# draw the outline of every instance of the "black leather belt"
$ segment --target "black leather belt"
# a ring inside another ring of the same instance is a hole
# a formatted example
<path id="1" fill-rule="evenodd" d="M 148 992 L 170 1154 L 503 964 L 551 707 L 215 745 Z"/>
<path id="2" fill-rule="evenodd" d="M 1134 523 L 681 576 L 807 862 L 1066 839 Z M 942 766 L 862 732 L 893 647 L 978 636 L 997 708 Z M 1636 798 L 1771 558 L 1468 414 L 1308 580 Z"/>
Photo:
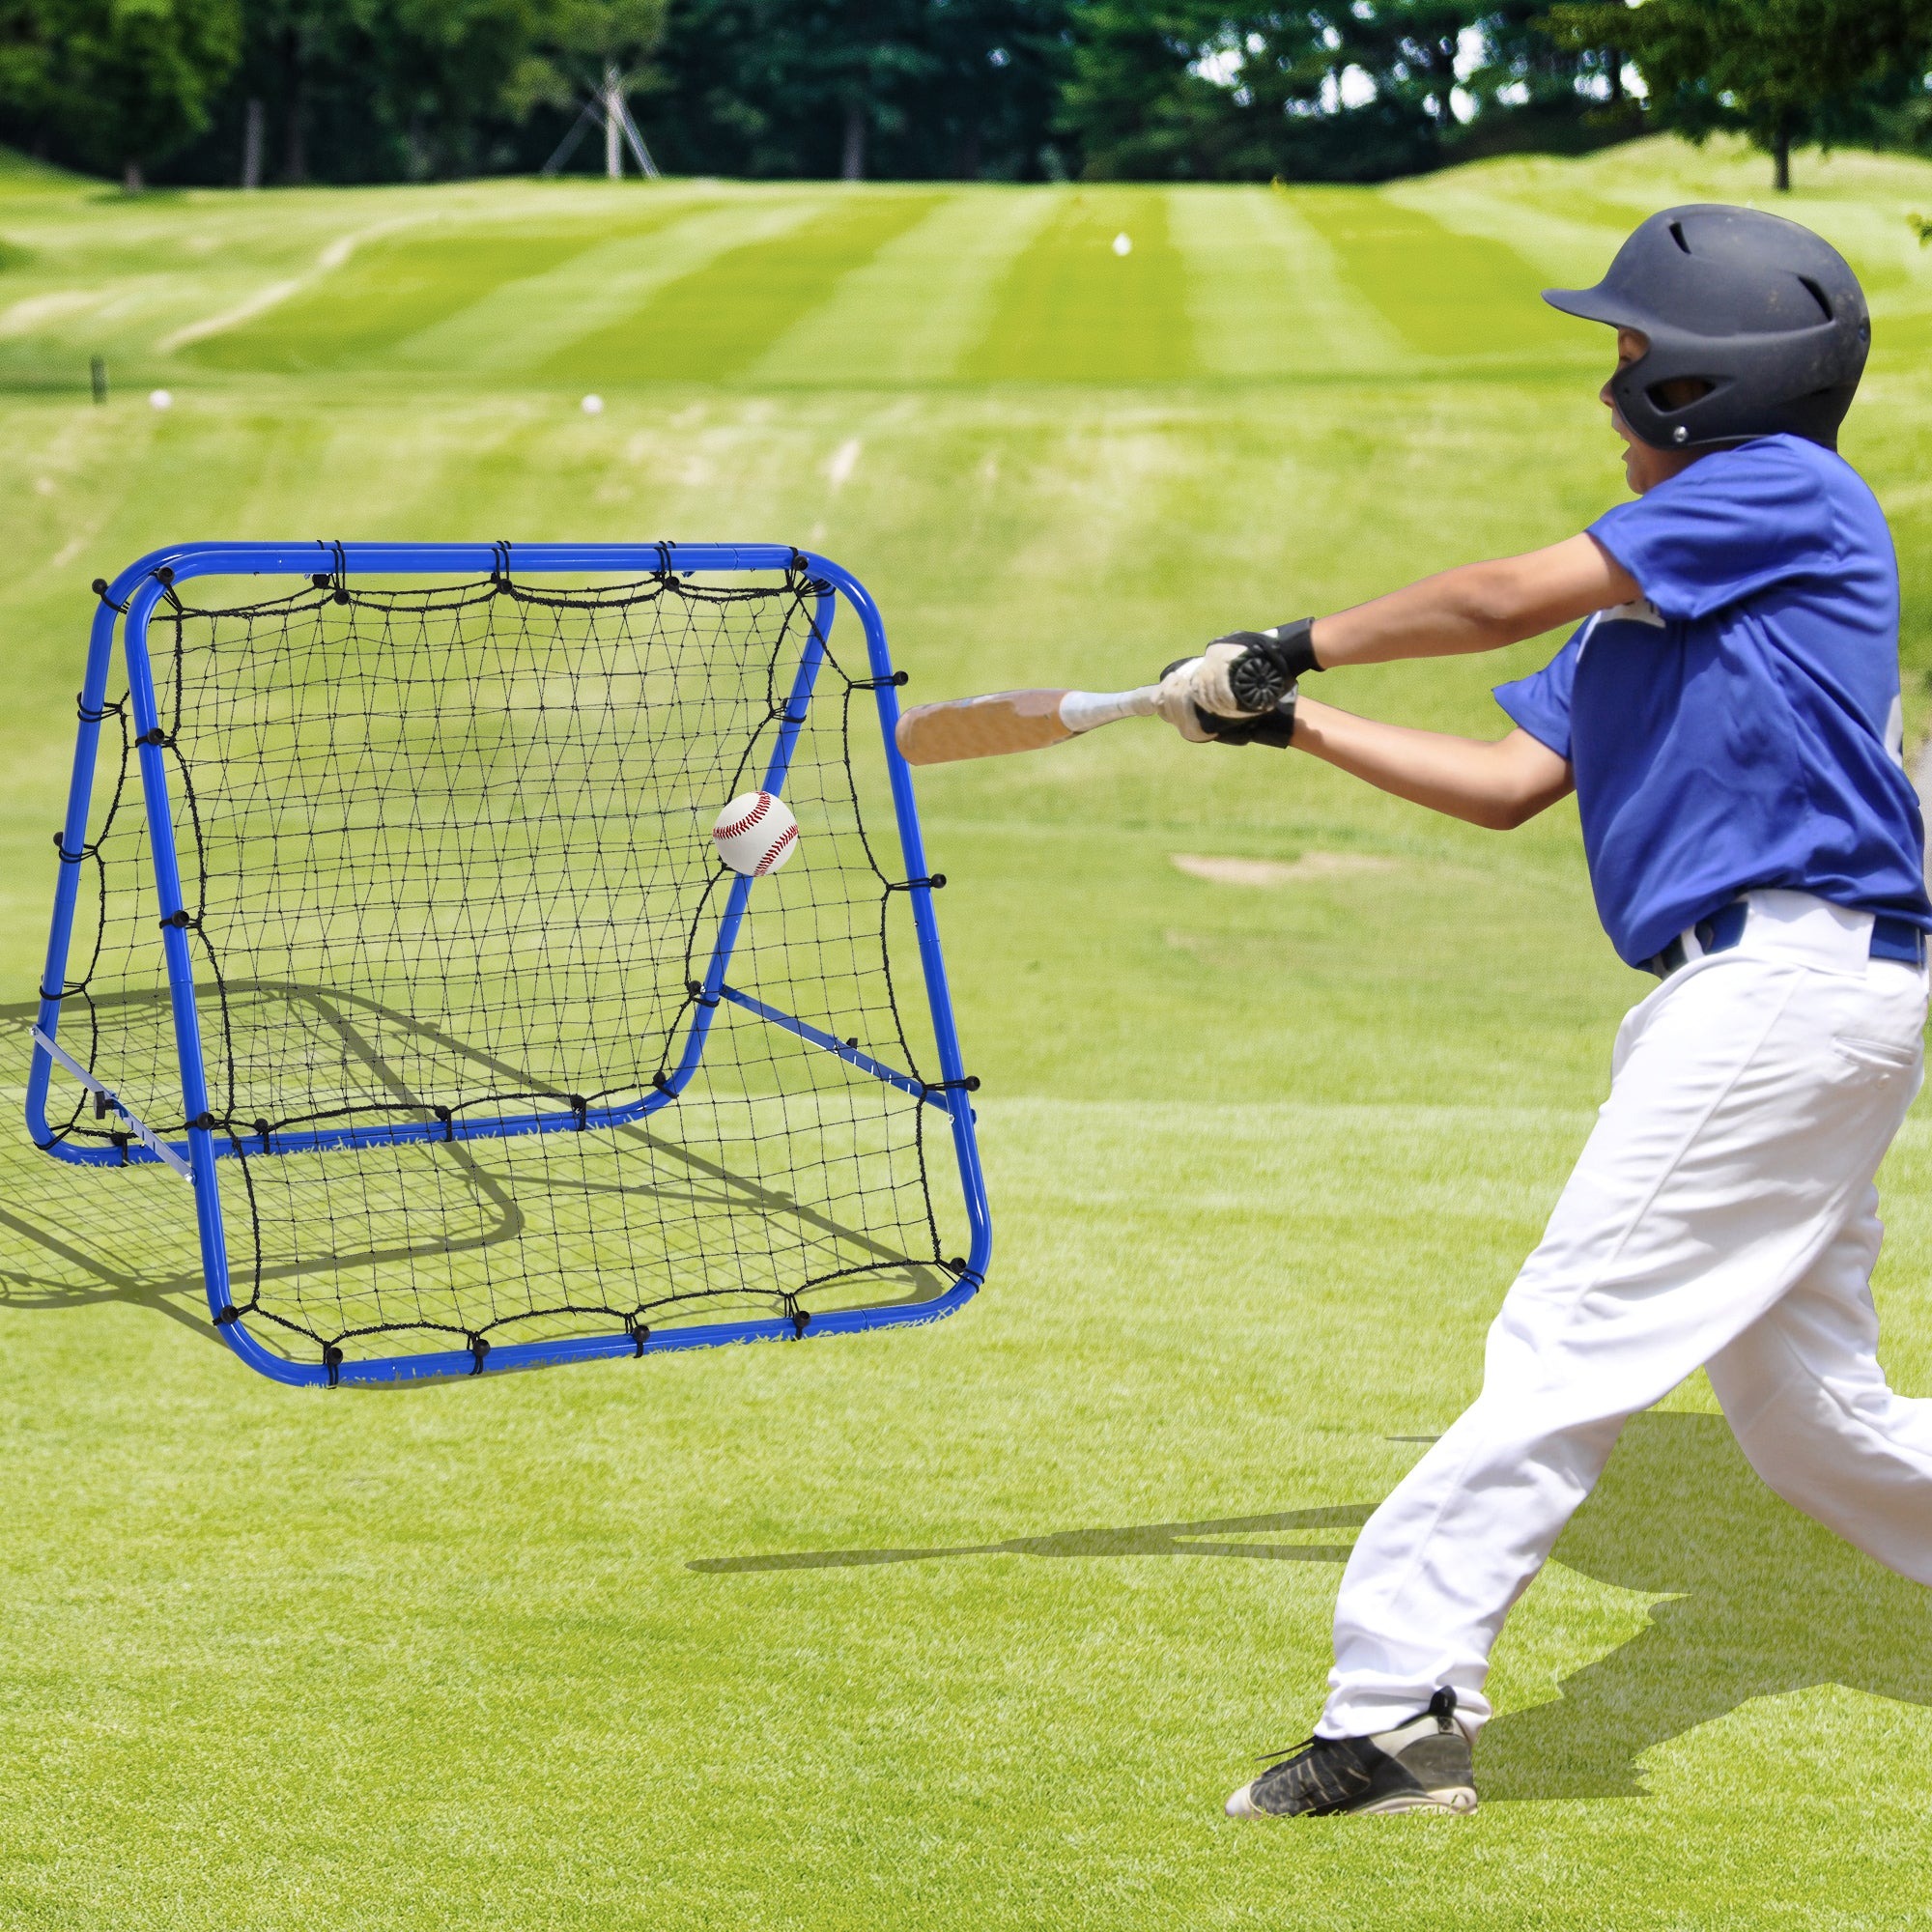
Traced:
<path id="1" fill-rule="evenodd" d="M 1926 935 L 1920 928 L 1895 916 L 1879 915 L 1874 918 L 1868 956 L 1923 966 L 1926 958 Z M 1735 949 L 1743 937 L 1748 911 L 1747 901 L 1735 900 L 1690 928 L 1706 955 Z M 1662 980 L 1690 962 L 1680 934 L 1639 967 Z"/>

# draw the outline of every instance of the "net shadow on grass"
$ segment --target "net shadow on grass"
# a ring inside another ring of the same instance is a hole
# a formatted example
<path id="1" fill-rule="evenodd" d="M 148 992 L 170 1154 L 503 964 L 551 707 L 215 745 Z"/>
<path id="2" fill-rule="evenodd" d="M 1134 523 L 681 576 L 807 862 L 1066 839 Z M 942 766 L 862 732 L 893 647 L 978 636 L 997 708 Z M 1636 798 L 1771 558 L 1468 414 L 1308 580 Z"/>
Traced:
<path id="1" fill-rule="evenodd" d="M 145 1169 L 136 1183 L 112 1194 L 92 1175 L 79 1184 L 30 1151 L 24 1159 L 14 1146 L 3 1165 L 4 1199 L 0 1199 L 0 1307 L 34 1312 L 68 1310 L 117 1302 L 154 1309 L 213 1341 L 218 1334 L 208 1314 L 198 1247 L 178 1254 L 157 1228 L 157 1200 Z M 154 1175 L 171 1180 L 163 1169 Z"/>
<path id="2" fill-rule="evenodd" d="M 1837 1686 L 1904 1703 L 1932 1707 L 1932 1592 L 1883 1567 L 1779 1499 L 1751 1471 L 1719 1416 L 1652 1411 L 1630 1421 L 1601 1481 L 1557 1546 L 1555 1559 L 1586 1576 L 1625 1589 L 1666 1595 L 1637 1636 L 1563 1680 L 1556 1699 L 1504 1715 L 1486 1727 L 1477 1755 L 1484 1803 L 1640 1796 L 1644 1792 L 1642 1754 L 1752 1701 L 1822 1686 Z"/>
<path id="3" fill-rule="evenodd" d="M 1374 1506 L 1361 1504 L 1228 1519 L 1065 1531 L 966 1546 L 793 1552 L 737 1557 L 693 1559 L 685 1567 L 694 1573 L 711 1575 L 859 1567 L 982 1555 L 1014 1554 L 1050 1558 L 1166 1555 L 1236 1557 L 1259 1560 L 1338 1563 L 1348 1560 L 1348 1546 L 1234 1542 L 1228 1538 L 1307 1530 L 1359 1528 Z"/>
<path id="4" fill-rule="evenodd" d="M 157 1164 L 141 1163 L 123 1168 L 83 1167 L 52 1159 L 32 1146 L 14 1108 L 12 1124 L 0 1139 L 0 1307 L 36 1312 L 76 1309 L 116 1302 L 153 1309 L 212 1341 L 218 1337 L 208 1311 L 193 1204 L 179 1179 Z M 0 1054 L 9 1067 L 23 1071 L 31 1049 L 30 1030 L 39 1017 L 38 1002 L 0 1005 Z"/>
<path id="5" fill-rule="evenodd" d="M 875 1263 L 883 1289 L 901 1271 L 904 1293 L 879 1295 L 875 1306 L 928 1300 L 950 1284 L 865 1232 L 640 1123 L 599 1136 L 646 1159 L 650 1179 L 612 1165 L 607 1175 L 517 1171 L 513 1152 L 531 1137 L 433 1145 L 414 1151 L 455 1176 L 471 1208 L 461 1227 L 430 1223 L 412 1240 L 303 1240 L 299 1253 L 262 1255 L 261 1288 L 324 1284 L 340 1274 L 464 1255 L 478 1258 L 520 1241 L 533 1223 L 590 1219 L 603 1197 L 645 1198 L 670 1186 L 679 1197 L 845 1245 Z M 47 1158 L 17 1133 L 0 1144 L 0 1306 L 45 1311 L 118 1301 L 154 1308 L 211 1339 L 217 1332 L 208 1317 L 194 1208 L 178 1179 L 158 1164 L 82 1165 Z M 240 998 L 271 998 L 307 1010 L 316 1025 L 407 1109 L 417 1102 L 377 1043 L 384 1035 L 425 1035 L 479 1063 L 486 1059 L 378 1002 L 288 983 L 242 982 L 229 990 Z M 14 1049 L 24 1063 L 36 1004 L 0 1006 L 0 1051 Z M 148 1009 L 155 1025 L 172 1025 L 166 996 L 114 995 L 100 1009 Z M 522 1079 L 520 1068 L 487 1056 L 490 1072 Z M 164 1134 L 179 1135 L 179 1121 L 158 1120 Z"/>

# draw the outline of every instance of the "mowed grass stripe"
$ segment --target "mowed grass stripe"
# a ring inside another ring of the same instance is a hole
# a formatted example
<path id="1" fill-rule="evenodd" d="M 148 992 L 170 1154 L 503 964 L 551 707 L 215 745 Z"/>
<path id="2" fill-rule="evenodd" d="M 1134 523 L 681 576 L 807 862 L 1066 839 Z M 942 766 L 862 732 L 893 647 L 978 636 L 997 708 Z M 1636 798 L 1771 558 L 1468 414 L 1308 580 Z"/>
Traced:
<path id="1" fill-rule="evenodd" d="M 188 346 L 188 359 L 220 369 L 292 374 L 376 365 L 400 346 L 507 288 L 542 277 L 613 239 L 650 236 L 694 211 L 691 202 L 681 198 L 617 212 L 614 219 L 567 218 L 541 225 L 422 233 L 407 231 L 363 244 L 339 270 L 253 321 Z"/>
<path id="2" fill-rule="evenodd" d="M 579 342 L 625 320 L 672 283 L 702 270 L 728 250 L 779 240 L 811 217 L 815 197 L 794 194 L 760 194 L 685 203 L 668 224 L 635 235 L 622 232 L 540 277 L 499 289 L 476 304 L 401 346 L 393 358 L 396 366 L 442 375 L 529 380 Z M 636 371 L 611 371 L 613 381 L 637 380 Z"/>
<path id="3" fill-rule="evenodd" d="M 594 244 L 599 238 L 594 229 L 538 234 L 400 236 L 359 250 L 342 270 L 253 322 L 187 346 L 187 359 L 220 369 L 287 373 L 362 366 L 406 337 L 459 312 L 501 285 L 540 274 Z"/>
<path id="4" fill-rule="evenodd" d="M 624 319 L 581 338 L 549 359 L 546 375 L 608 381 L 724 381 L 745 373 L 790 327 L 830 298 L 844 276 L 870 261 L 880 248 L 923 220 L 944 197 L 934 193 L 844 193 L 789 235 L 730 249 L 703 268 L 668 285 Z"/>
<path id="5" fill-rule="evenodd" d="M 1381 194 L 1344 189 L 1309 189 L 1293 192 L 1293 207 L 1336 250 L 1343 276 L 1395 327 L 1412 349 L 1428 356 L 1458 357 L 1577 350 L 1577 334 L 1539 299 L 1543 279 L 1519 254 L 1499 242 L 1454 232 L 1419 210 L 1396 205 Z"/>
<path id="6" fill-rule="evenodd" d="M 1189 188 L 1169 196 L 1171 232 L 1185 265 L 1187 298 L 1198 359 L 1205 373 L 1235 378 L 1268 379 L 1388 365 L 1408 359 L 1405 342 L 1378 309 L 1350 288 L 1339 272 L 1334 251 L 1279 189 L 1264 188 Z"/>
<path id="7" fill-rule="evenodd" d="M 1017 261 L 1001 291 L 991 326 L 960 368 L 967 380 L 1135 384 L 1184 381 L 1199 373 L 1188 312 L 1185 264 L 1170 238 L 1167 194 L 1158 190 L 1122 188 L 1069 192 L 1052 223 Z M 1120 235 L 1127 236 L 1132 251 L 1120 256 L 1113 245 Z"/>
<path id="8" fill-rule="evenodd" d="M 1493 241 L 1522 258 L 1540 288 L 1589 286 L 1599 279 L 1626 237 L 1642 220 L 1668 203 L 1623 207 L 1582 195 L 1571 198 L 1520 185 L 1518 177 L 1481 173 L 1471 180 L 1453 183 L 1408 183 L 1381 191 L 1391 204 L 1422 213 L 1454 233 L 1464 246 L 1471 239 Z M 1590 333 L 1584 328 L 1576 333 L 1579 343 Z"/>
<path id="9" fill-rule="evenodd" d="M 986 333 L 998 291 L 1013 262 L 1054 213 L 1056 199 L 1045 193 L 979 188 L 947 195 L 924 219 L 882 247 L 871 262 L 846 275 L 831 299 L 797 322 L 749 373 L 752 382 L 784 385 L 915 386 L 953 380 L 962 356 Z"/>

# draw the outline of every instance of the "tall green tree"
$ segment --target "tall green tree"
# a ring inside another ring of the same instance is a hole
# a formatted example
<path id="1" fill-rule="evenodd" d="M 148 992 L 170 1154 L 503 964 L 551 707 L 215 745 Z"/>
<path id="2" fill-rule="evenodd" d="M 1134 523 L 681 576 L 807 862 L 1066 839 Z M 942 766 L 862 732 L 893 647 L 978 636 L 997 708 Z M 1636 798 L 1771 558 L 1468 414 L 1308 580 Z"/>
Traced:
<path id="1" fill-rule="evenodd" d="M 176 167 L 185 179 L 232 183 L 244 177 L 244 155 L 256 154 L 262 182 L 291 185 L 313 180 L 347 183 L 471 174 L 539 165 L 608 61 L 634 68 L 648 49 L 662 21 L 663 0 L 243 0 L 243 55 L 213 128 Z"/>
<path id="2" fill-rule="evenodd" d="M 920 129 L 916 151 L 930 173 L 962 178 L 1025 179 L 1064 167 L 1064 156 L 1050 145 L 1053 124 L 1070 52 L 1069 0 L 927 0 L 927 40 L 936 61 L 915 118 Z"/>
<path id="3" fill-rule="evenodd" d="M 130 191 L 141 189 L 149 173 L 207 128 L 242 50 L 241 0 L 7 0 L 0 12 L 0 107 L 42 147 L 57 147 L 94 169 L 118 174 Z"/>
<path id="4" fill-rule="evenodd" d="M 1642 105 L 1625 88 L 1626 56 L 1620 45 L 1559 42 L 1547 30 L 1548 0 L 1494 0 L 1482 15 L 1480 59 L 1461 64 L 1463 107 L 1470 110 L 1466 124 L 1445 142 L 1445 157 L 1463 161 L 1505 152 L 1580 153 L 1631 136 L 1643 129 Z"/>
<path id="5" fill-rule="evenodd" d="M 1232 7 L 1218 0 L 1084 0 L 1075 12 L 1076 43 L 1062 122 L 1082 145 L 1088 173 L 1122 177 L 1375 180 L 1438 165 L 1467 138 L 1464 117 L 1491 129 L 1532 104 L 1544 139 L 1553 119 L 1578 127 L 1595 104 L 1595 54 L 1561 49 L 1535 26 L 1533 7 L 1512 0 L 1329 0 L 1297 7 Z"/>
<path id="6" fill-rule="evenodd" d="M 1280 148 L 1291 113 L 1314 117 L 1334 63 L 1322 14 L 1258 8 L 1232 12 L 1214 0 L 1090 0 L 1078 10 L 1071 72 L 1061 101 L 1061 125 L 1079 144 L 1086 173 L 1096 178 L 1175 179 L 1265 178 L 1281 169 Z"/>
<path id="7" fill-rule="evenodd" d="M 662 77 L 650 106 L 650 127 L 666 165 L 676 170 L 764 176 L 938 178 L 960 175 L 1024 178 L 1039 173 L 1058 90 L 1069 0 L 672 0 L 656 64 Z"/>
<path id="8" fill-rule="evenodd" d="M 540 105 L 576 112 L 586 95 L 602 91 L 608 71 L 614 71 L 627 85 L 641 80 L 642 62 L 660 41 L 665 23 L 667 0 L 548 0 L 536 11 L 531 47 L 510 73 L 500 93 L 504 105 L 518 114 Z"/>
<path id="9" fill-rule="evenodd" d="M 737 149 L 744 164 L 727 172 L 862 178 L 874 171 L 875 149 L 901 134 L 938 63 L 927 43 L 924 0 L 673 0 L 663 56 L 673 117 L 667 144 L 672 167 L 689 168 L 696 152 Z"/>
<path id="10" fill-rule="evenodd" d="M 1636 8 L 1612 0 L 1584 0 L 1552 8 L 1547 19 L 1552 36 L 1572 46 L 1618 44 L 1644 77 L 1654 118 L 1700 140 L 1717 127 L 1737 128 L 1773 158 L 1776 188 L 1789 191 L 1791 150 L 1801 141 L 1854 137 L 1865 128 L 1888 89 L 1904 89 L 1922 76 L 1932 56 L 1932 0 L 1650 0 Z"/>

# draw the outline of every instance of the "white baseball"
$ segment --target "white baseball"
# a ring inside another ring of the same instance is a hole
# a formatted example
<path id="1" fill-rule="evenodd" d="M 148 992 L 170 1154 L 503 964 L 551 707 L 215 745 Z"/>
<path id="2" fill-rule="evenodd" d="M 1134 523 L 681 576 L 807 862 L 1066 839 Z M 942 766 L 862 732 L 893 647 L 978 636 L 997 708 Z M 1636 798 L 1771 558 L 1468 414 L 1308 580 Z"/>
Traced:
<path id="1" fill-rule="evenodd" d="M 780 797 L 759 790 L 735 797 L 720 812 L 712 829 L 713 843 L 723 863 L 736 873 L 759 877 L 781 868 L 797 849 L 799 834 L 796 820 Z"/>

